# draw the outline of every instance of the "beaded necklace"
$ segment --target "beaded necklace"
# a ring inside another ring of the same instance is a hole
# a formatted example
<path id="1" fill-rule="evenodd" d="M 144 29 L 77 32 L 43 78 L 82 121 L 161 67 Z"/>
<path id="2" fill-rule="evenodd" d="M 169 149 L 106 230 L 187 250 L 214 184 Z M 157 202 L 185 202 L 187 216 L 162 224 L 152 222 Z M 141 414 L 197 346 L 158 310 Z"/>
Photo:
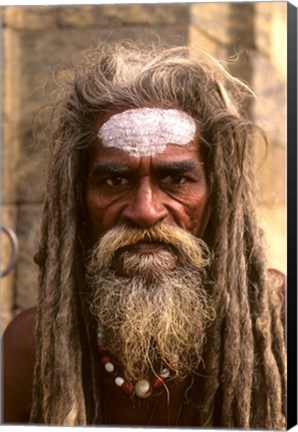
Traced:
<path id="1" fill-rule="evenodd" d="M 143 399 L 151 396 L 153 391 L 159 389 L 165 385 L 165 380 L 171 377 L 171 373 L 169 369 L 165 367 L 161 368 L 159 375 L 154 375 L 150 381 L 145 379 L 140 380 L 134 385 L 130 382 L 124 379 L 117 371 L 113 363 L 112 362 L 111 357 L 108 351 L 104 345 L 103 331 L 100 327 L 98 330 L 97 339 L 98 344 L 97 348 L 101 364 L 103 364 L 105 371 L 111 376 L 114 381 L 115 385 L 121 388 L 124 393 L 129 396 L 133 396 L 135 395 Z"/>

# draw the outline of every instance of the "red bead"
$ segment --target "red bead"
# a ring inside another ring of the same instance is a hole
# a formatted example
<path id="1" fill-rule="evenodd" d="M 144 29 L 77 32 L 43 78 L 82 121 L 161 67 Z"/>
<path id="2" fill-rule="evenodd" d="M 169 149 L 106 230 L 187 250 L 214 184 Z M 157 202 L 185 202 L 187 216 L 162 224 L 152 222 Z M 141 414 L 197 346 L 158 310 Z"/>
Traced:
<path id="1" fill-rule="evenodd" d="M 110 362 L 110 357 L 106 356 L 104 356 L 101 358 L 101 362 L 102 364 L 106 364 L 106 363 Z"/>
<path id="2" fill-rule="evenodd" d="M 164 383 L 164 382 L 163 378 L 155 376 L 152 379 L 151 384 L 153 388 L 157 389 L 161 387 Z"/>
<path id="3" fill-rule="evenodd" d="M 124 382 L 121 387 L 121 388 L 127 395 L 131 395 L 134 389 L 133 385 L 131 383 L 124 381 Z"/>

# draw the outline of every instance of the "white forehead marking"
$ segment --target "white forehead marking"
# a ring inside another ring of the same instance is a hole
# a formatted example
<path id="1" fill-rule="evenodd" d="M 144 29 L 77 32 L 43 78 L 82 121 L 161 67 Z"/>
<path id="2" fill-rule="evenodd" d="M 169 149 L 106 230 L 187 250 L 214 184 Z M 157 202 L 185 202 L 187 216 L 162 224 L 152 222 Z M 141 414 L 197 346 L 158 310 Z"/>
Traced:
<path id="1" fill-rule="evenodd" d="M 196 126 L 195 121 L 187 113 L 174 109 L 141 108 L 127 110 L 121 113 L 113 115 L 99 130 L 98 135 L 105 147 L 122 149 L 128 152 L 132 156 L 138 157 L 147 156 L 154 156 L 163 152 L 168 144 L 186 145 L 194 138 Z"/>

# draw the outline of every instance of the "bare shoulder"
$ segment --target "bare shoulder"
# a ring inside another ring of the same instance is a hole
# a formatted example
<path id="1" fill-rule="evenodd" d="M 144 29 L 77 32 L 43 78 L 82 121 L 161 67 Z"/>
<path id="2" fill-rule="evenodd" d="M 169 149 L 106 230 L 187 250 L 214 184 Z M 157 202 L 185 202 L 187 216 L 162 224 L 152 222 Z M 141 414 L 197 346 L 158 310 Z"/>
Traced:
<path id="1" fill-rule="evenodd" d="M 24 423 L 28 422 L 29 418 L 34 367 L 35 341 L 35 326 L 36 308 L 31 308 L 17 315 L 10 323 L 7 327 L 3 335 L 2 347 L 3 349 L 3 397 L 4 401 L 3 408 L 3 419 L 5 423 Z"/>
<path id="2" fill-rule="evenodd" d="M 23 346 L 24 345 L 30 345 L 34 344 L 35 325 L 36 313 L 36 307 L 31 308 L 26 310 L 20 313 L 10 322 L 5 331 L 3 337 L 4 340 L 9 340 L 12 338 L 14 342 L 19 343 Z"/>

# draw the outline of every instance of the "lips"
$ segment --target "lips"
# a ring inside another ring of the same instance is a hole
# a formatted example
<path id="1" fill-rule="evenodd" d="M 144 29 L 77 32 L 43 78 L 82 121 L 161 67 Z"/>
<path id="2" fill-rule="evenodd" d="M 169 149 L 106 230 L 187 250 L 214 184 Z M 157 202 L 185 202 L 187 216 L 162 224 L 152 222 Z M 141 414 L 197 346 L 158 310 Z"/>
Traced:
<path id="1" fill-rule="evenodd" d="M 155 253 L 161 250 L 166 248 L 166 246 L 164 244 L 156 242 L 140 242 L 133 246 L 131 250 L 134 252 L 139 253 Z"/>
<path id="2" fill-rule="evenodd" d="M 162 250 L 169 249 L 169 246 L 165 244 L 160 242 L 140 241 L 135 244 L 123 247 L 123 248 L 118 249 L 116 255 L 120 255 L 124 252 L 138 253 L 143 254 L 156 253 Z"/>

